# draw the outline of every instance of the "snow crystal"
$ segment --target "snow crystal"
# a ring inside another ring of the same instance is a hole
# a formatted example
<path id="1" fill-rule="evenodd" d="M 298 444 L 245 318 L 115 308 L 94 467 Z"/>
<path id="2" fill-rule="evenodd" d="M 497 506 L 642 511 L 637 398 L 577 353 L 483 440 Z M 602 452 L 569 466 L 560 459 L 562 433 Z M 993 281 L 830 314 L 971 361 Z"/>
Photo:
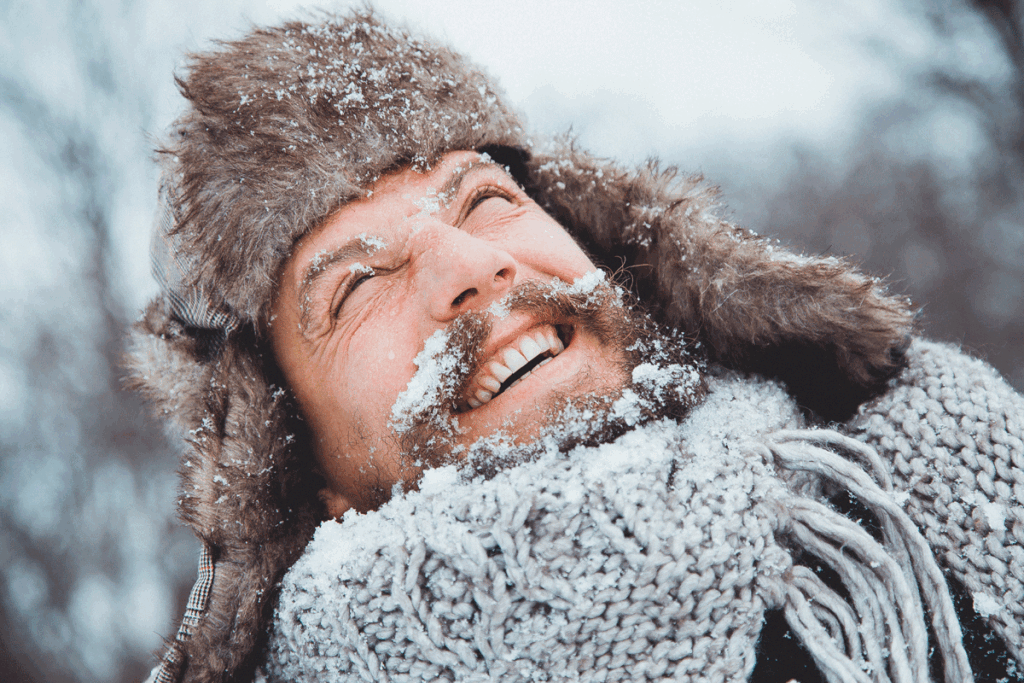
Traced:
<path id="1" fill-rule="evenodd" d="M 427 495 L 433 495 L 442 493 L 459 480 L 459 469 L 453 465 L 447 465 L 445 466 L 429 469 L 424 472 L 419 484 L 420 491 Z"/>
<path id="2" fill-rule="evenodd" d="M 625 389 L 619 399 L 615 401 L 612 407 L 612 412 L 614 416 L 624 421 L 628 426 L 633 427 L 640 419 L 642 415 L 642 408 L 639 396 L 635 392 L 630 389 Z"/>
<path id="3" fill-rule="evenodd" d="M 400 433 L 407 431 L 412 427 L 415 417 L 424 413 L 440 405 L 446 383 L 454 376 L 460 360 L 455 354 L 445 353 L 449 340 L 449 334 L 444 330 L 438 330 L 425 341 L 424 348 L 414 359 L 417 370 L 409 381 L 406 388 L 397 398 L 392 407 L 391 419 L 393 428 Z"/>
<path id="4" fill-rule="evenodd" d="M 780 428 L 786 429 L 803 426 L 801 419 L 794 412 L 791 399 L 779 383 L 767 381 L 760 383 L 732 379 L 717 382 L 703 403 L 694 409 L 681 425 L 682 433 L 681 437 L 687 444 L 687 449 L 694 457 L 693 463 L 699 463 L 707 454 L 718 452 L 722 443 L 739 443 Z"/>
<path id="5" fill-rule="evenodd" d="M 994 530 L 1001 530 L 1005 528 L 1005 524 L 1007 513 L 1006 508 L 1002 505 L 996 502 L 986 502 L 980 506 L 983 513 L 990 528 Z"/>
<path id="6" fill-rule="evenodd" d="M 361 246 L 371 254 L 384 249 L 387 247 L 387 242 L 379 236 L 363 232 L 354 236 L 354 239 L 359 241 Z M 368 193 L 368 196 L 373 193 Z"/>
<path id="7" fill-rule="evenodd" d="M 972 592 L 974 609 L 983 618 L 995 615 L 1003 608 L 998 599 L 988 594 L 980 592 Z"/>
<path id="8" fill-rule="evenodd" d="M 321 249 L 314 254 L 309 263 L 308 271 L 311 273 L 318 272 L 324 265 L 329 253 L 327 249 Z"/>
<path id="9" fill-rule="evenodd" d="M 597 480 L 614 481 L 629 473 L 646 471 L 647 465 L 652 459 L 665 457 L 670 452 L 669 444 L 675 437 L 673 433 L 679 428 L 674 422 L 665 420 L 629 432 L 612 442 L 592 447 L 578 447 L 571 455 L 571 462 L 580 467 L 584 482 L 591 484 Z"/>
<path id="10" fill-rule="evenodd" d="M 911 498 L 910 493 L 904 490 L 899 491 L 895 491 L 891 493 L 892 499 L 898 506 L 902 507 L 906 507 Z"/>
<path id="11" fill-rule="evenodd" d="M 567 287 L 565 291 L 569 294 L 587 294 L 591 293 L 601 285 L 606 279 L 605 271 L 596 269 L 576 279 L 571 286 Z"/>
<path id="12" fill-rule="evenodd" d="M 491 303 L 486 310 L 488 314 L 498 319 L 504 319 L 511 313 L 507 305 L 508 301 L 508 296 L 505 296 Z"/>
<path id="13" fill-rule="evenodd" d="M 402 547 L 406 538 L 400 526 L 387 516 L 373 514 L 365 515 L 350 509 L 343 516 L 341 522 L 331 520 L 322 524 L 316 531 L 310 545 L 317 544 L 321 550 L 315 555 L 318 565 L 314 570 L 314 574 L 329 576 L 336 572 L 339 567 L 344 566 L 360 555 L 361 551 L 381 545 L 388 547 Z M 359 526 L 361 533 L 350 533 L 349 529 Z M 329 548 L 331 552 L 324 552 L 324 548 Z"/>
<path id="14" fill-rule="evenodd" d="M 447 205 L 449 198 L 447 194 L 439 194 L 433 188 L 424 195 L 418 198 L 414 198 L 408 195 L 403 195 L 403 198 L 410 199 L 414 205 L 421 210 L 410 218 L 417 219 L 427 218 L 434 215 Z M 416 227 L 412 231 L 416 233 Z"/>
<path id="15" fill-rule="evenodd" d="M 633 382 L 637 384 L 644 384 L 653 387 L 663 386 L 672 380 L 671 374 L 661 367 L 655 364 L 649 362 L 640 364 L 633 369 L 632 376 Z M 673 367 L 680 367 L 677 364 Z"/>
<path id="16" fill-rule="evenodd" d="M 568 284 L 561 280 L 552 280 L 549 284 L 552 292 L 569 295 L 580 295 L 593 294 L 606 279 L 605 271 L 595 269 L 574 280 L 572 284 Z M 504 319 L 511 313 L 508 305 L 509 299 L 515 296 L 515 291 L 510 293 L 491 303 L 486 310 L 491 315 L 499 319 Z"/>

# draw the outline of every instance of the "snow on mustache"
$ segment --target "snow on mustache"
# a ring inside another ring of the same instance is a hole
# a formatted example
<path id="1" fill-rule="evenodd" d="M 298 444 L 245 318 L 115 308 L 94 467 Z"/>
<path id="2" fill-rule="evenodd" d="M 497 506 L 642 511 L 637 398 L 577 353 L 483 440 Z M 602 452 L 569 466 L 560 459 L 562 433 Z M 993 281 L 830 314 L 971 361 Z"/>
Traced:
<path id="1" fill-rule="evenodd" d="M 607 281 L 603 272 L 595 270 L 579 278 L 571 285 L 558 281 L 548 283 L 528 282 L 521 285 L 483 312 L 462 314 L 448 328 L 437 331 L 427 339 L 422 350 L 414 359 L 417 370 L 391 408 L 391 427 L 399 436 L 419 425 L 429 424 L 442 433 L 454 436 L 458 427 L 456 414 L 462 410 L 478 407 L 522 378 L 521 372 L 532 362 L 556 355 L 564 349 L 564 343 L 554 332 L 553 324 L 542 338 L 517 340 L 517 348 L 502 348 L 481 368 L 481 350 L 491 330 L 491 321 L 527 309 L 566 327 L 584 325 L 595 309 L 605 306 L 622 307 L 620 295 Z"/>

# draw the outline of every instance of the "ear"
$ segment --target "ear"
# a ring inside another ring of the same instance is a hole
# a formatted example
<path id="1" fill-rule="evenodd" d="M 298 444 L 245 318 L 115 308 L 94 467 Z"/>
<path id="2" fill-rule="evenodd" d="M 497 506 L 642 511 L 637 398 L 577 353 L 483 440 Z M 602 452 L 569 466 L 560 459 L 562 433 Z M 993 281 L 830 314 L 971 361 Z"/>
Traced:
<path id="1" fill-rule="evenodd" d="M 348 510 L 355 507 L 347 496 L 328 487 L 324 487 L 319 492 L 319 497 L 324 504 L 329 518 L 340 520 L 344 513 Z"/>

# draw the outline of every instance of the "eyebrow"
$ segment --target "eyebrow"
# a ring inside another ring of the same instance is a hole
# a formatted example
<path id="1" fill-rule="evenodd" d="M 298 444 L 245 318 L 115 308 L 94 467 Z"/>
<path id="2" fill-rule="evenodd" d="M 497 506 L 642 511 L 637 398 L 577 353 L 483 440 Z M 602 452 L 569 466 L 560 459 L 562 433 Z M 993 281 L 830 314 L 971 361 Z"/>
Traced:
<path id="1" fill-rule="evenodd" d="M 470 175 L 478 171 L 485 170 L 492 170 L 496 169 L 507 175 L 505 168 L 501 165 L 491 160 L 485 161 L 474 161 L 464 168 L 458 166 L 456 171 L 445 183 L 436 194 L 440 197 L 450 197 L 454 198 L 458 193 L 465 179 Z"/>

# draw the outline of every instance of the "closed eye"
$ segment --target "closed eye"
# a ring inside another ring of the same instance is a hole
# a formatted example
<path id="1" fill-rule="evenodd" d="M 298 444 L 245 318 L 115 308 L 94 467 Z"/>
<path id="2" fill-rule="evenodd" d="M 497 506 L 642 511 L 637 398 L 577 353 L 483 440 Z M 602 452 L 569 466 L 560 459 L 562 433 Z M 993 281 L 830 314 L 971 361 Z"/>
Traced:
<path id="1" fill-rule="evenodd" d="M 367 282 L 377 274 L 377 270 L 360 264 L 351 267 L 352 274 L 343 283 L 341 287 L 334 307 L 333 314 L 335 318 L 340 315 L 345 304 L 355 290 L 363 284 Z"/>
<path id="2" fill-rule="evenodd" d="M 499 186 L 491 185 L 485 185 L 475 189 L 473 193 L 467 200 L 456 224 L 460 225 L 469 218 L 472 213 L 490 200 L 495 199 L 511 204 L 516 202 L 513 194 L 508 190 Z"/>

